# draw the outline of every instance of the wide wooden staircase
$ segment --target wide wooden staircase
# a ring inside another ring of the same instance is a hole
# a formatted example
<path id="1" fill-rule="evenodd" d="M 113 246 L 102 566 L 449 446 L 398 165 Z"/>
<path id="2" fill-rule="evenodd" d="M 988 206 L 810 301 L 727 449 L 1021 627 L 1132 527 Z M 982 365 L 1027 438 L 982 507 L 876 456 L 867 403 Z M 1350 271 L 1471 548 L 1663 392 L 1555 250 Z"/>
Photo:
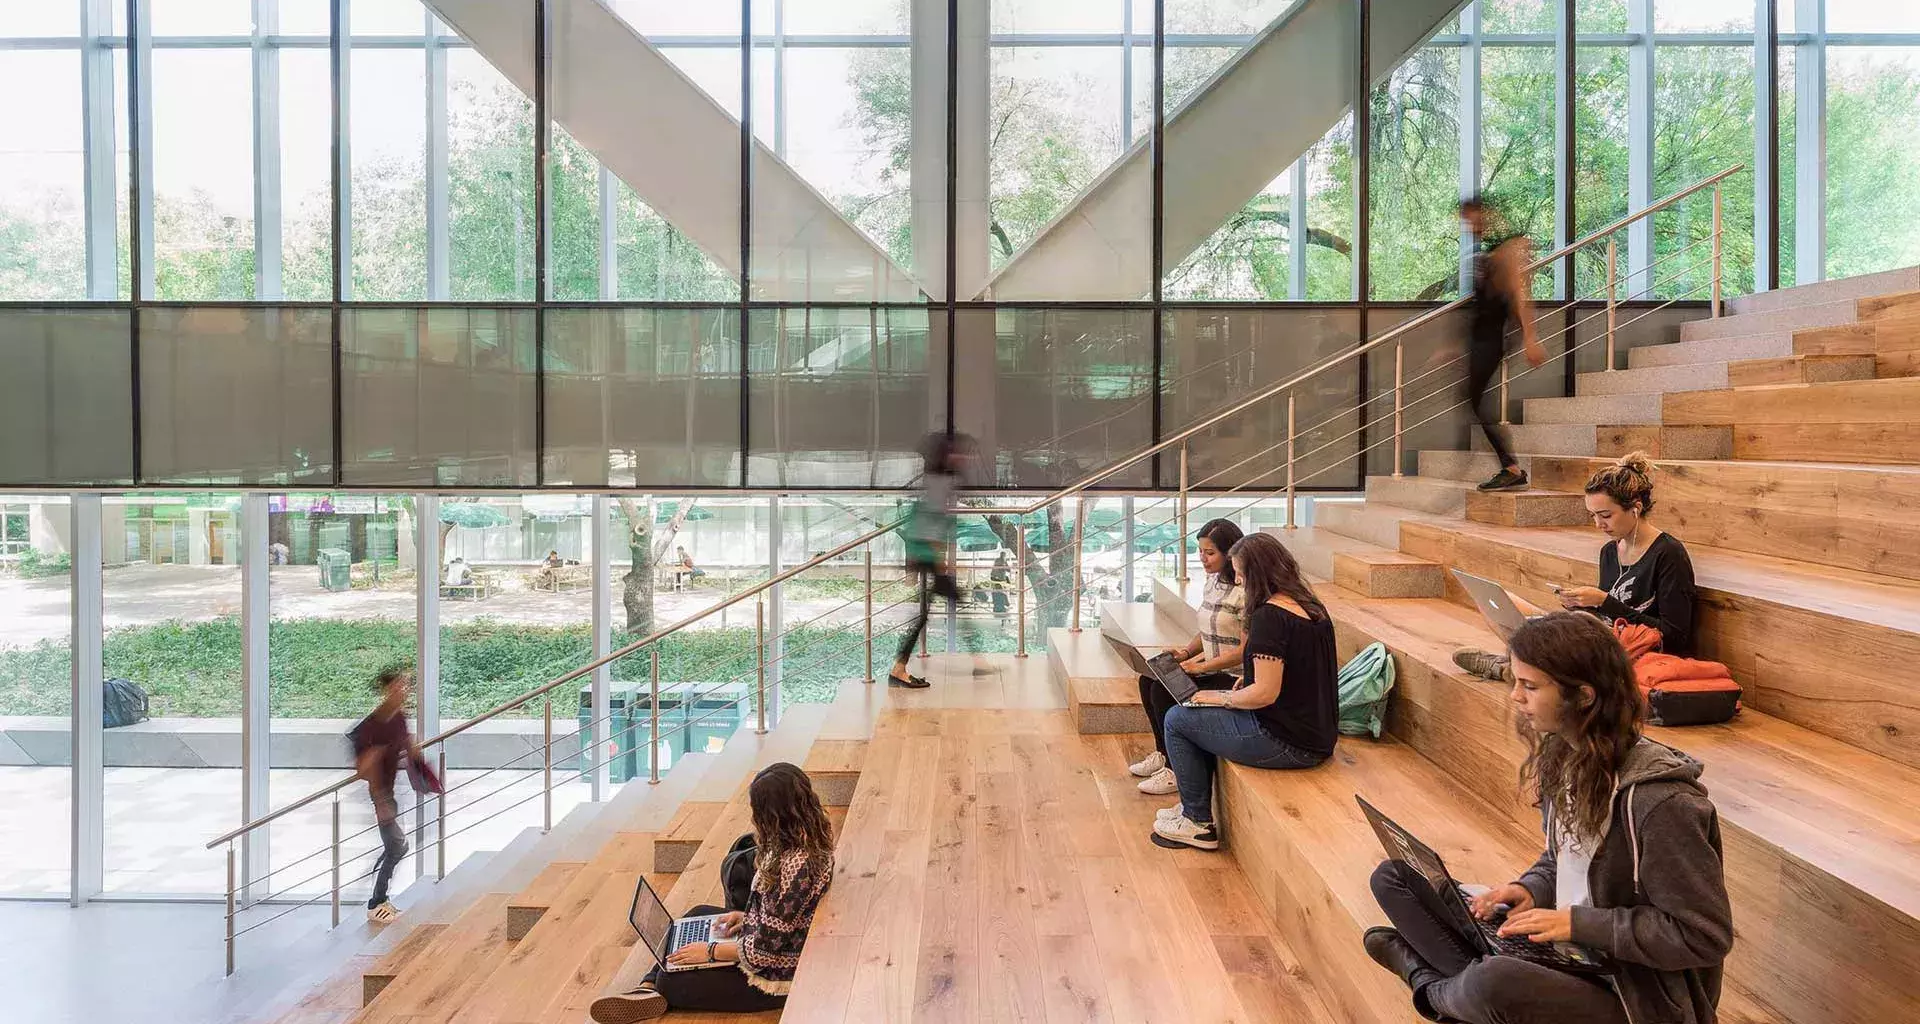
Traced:
<path id="1" fill-rule="evenodd" d="M 1514 435 L 1535 489 L 1483 495 L 1473 486 L 1498 468 L 1484 451 L 1420 451 L 1417 475 L 1369 477 L 1364 501 L 1317 501 L 1309 527 L 1274 531 L 1296 554 L 1334 614 L 1343 657 L 1376 640 L 1393 650 L 1399 674 L 1383 739 L 1344 739 L 1332 763 L 1311 772 L 1225 771 L 1221 799 L 1227 848 L 1300 956 L 1307 979 L 1340 1021 L 1414 1021 L 1403 989 L 1363 955 L 1360 933 L 1383 920 L 1367 888 L 1381 850 L 1352 799 L 1360 793 L 1438 848 L 1464 877 L 1493 883 L 1512 879 L 1540 850 L 1539 815 L 1517 795 L 1522 747 L 1505 686 L 1464 675 L 1451 661 L 1455 649 L 1499 647 L 1448 569 L 1491 577 L 1542 607 L 1554 607 L 1552 585 L 1593 585 L 1603 539 L 1588 522 L 1580 492 L 1590 471 L 1633 448 L 1658 457 L 1654 521 L 1688 543 L 1700 583 L 1699 655 L 1727 663 L 1745 689 L 1744 711 L 1729 724 L 1651 733 L 1700 759 L 1721 820 L 1736 927 L 1722 1021 L 1844 1024 L 1920 1020 L 1920 669 L 1920 290 L 1920 271 L 1902 271 L 1736 300 L 1726 317 L 1683 324 L 1676 343 L 1632 349 L 1622 370 L 1582 374 L 1573 398 L 1527 400 Z M 1132 676 L 1092 630 L 1050 636 L 1049 654 L 1082 731 L 1144 732 Z M 1154 606 L 1107 607 L 1107 623 L 1140 644 L 1184 642 L 1198 594 L 1163 585 Z"/>

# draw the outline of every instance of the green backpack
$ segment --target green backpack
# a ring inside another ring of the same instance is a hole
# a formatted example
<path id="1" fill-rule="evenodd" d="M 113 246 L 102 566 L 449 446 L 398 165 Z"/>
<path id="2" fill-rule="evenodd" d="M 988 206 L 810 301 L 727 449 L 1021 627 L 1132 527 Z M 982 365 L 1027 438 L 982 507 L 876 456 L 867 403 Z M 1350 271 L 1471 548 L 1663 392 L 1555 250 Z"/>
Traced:
<path id="1" fill-rule="evenodd" d="M 1370 735 L 1376 739 L 1381 735 L 1388 697 L 1395 681 L 1395 667 L 1391 654 L 1383 643 L 1375 642 L 1362 650 L 1339 671 L 1338 678 L 1339 732 L 1346 735 Z"/>

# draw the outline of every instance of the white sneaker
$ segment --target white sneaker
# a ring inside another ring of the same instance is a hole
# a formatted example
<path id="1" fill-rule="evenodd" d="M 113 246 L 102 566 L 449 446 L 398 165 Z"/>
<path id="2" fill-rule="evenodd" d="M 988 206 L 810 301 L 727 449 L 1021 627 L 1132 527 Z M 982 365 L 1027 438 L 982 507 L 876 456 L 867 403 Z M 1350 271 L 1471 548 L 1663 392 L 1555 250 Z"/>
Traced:
<path id="1" fill-rule="evenodd" d="M 1167 761 L 1164 754 L 1155 749 L 1145 758 L 1139 762 L 1129 766 L 1130 773 L 1136 777 L 1147 778 L 1167 769 Z"/>
<path id="2" fill-rule="evenodd" d="M 368 909 L 367 917 L 370 922 L 378 924 L 385 924 L 390 923 L 398 919 L 400 915 L 399 911 L 391 902 L 387 901 Z"/>
<path id="3" fill-rule="evenodd" d="M 1149 777 L 1142 780 L 1137 787 L 1141 793 L 1151 795 L 1165 795 L 1177 792 L 1178 788 L 1175 776 L 1170 767 L 1161 767 Z"/>
<path id="4" fill-rule="evenodd" d="M 1169 820 L 1180 817 L 1183 812 L 1183 806 L 1179 804 L 1174 805 L 1174 806 L 1163 808 L 1156 812 L 1156 821 Z"/>
<path id="5" fill-rule="evenodd" d="M 1220 846 L 1219 834 L 1214 824 L 1200 825 L 1182 815 L 1167 819 L 1156 820 L 1152 840 L 1157 845 L 1169 848 L 1188 846 L 1204 850 L 1214 850 Z"/>

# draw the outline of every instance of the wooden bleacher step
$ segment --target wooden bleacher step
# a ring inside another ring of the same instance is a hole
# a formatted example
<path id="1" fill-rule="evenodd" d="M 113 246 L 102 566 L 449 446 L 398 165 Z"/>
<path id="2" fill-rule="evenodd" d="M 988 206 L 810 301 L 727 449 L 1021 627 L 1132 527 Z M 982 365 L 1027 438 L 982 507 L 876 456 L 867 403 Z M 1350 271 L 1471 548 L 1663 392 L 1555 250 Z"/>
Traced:
<path id="1" fill-rule="evenodd" d="M 1839 326 L 1798 331 L 1792 336 L 1795 353 L 1811 356 L 1854 356 L 1873 359 L 1875 377 L 1902 377 L 1920 374 L 1920 315 L 1907 315 Z"/>
<path id="2" fill-rule="evenodd" d="M 1473 521 L 1506 526 L 1568 526 L 1585 525 L 1591 522 L 1580 488 L 1574 488 L 1571 493 L 1552 489 L 1535 488 L 1518 491 L 1474 491 L 1469 495 L 1465 511 L 1465 518 Z"/>
<path id="3" fill-rule="evenodd" d="M 1856 463 L 1895 464 L 1920 462 L 1920 423 L 1910 413 L 1920 399 L 1920 376 L 1670 394 L 1664 397 L 1662 414 L 1666 423 L 1717 427 L 1730 430 L 1733 458 L 1751 460 L 1821 461 Z"/>
<path id="4" fill-rule="evenodd" d="M 507 953 L 505 911 L 507 894 L 487 894 L 479 899 L 429 943 L 427 947 L 385 985 L 353 1019 L 356 1024 L 411 1024 L 415 1018 L 453 1013 L 464 1000 L 465 993 L 494 970 Z"/>
<path id="5" fill-rule="evenodd" d="M 1281 541 L 1295 557 L 1309 578 L 1340 580 L 1345 586 L 1381 597 L 1437 596 L 1442 585 L 1438 566 L 1426 560 L 1407 555 L 1395 547 L 1389 548 L 1338 533 L 1329 528 L 1301 527 L 1290 530 L 1283 527 L 1271 527 L 1263 530 Z"/>
<path id="6" fill-rule="evenodd" d="M 1727 386 L 1733 388 L 1873 379 L 1876 375 L 1876 361 L 1874 355 L 1820 354 L 1798 354 L 1791 356 L 1737 361 L 1728 365 Z"/>
<path id="7" fill-rule="evenodd" d="M 433 944 L 450 925 L 442 923 L 430 923 L 415 927 L 391 950 L 362 972 L 361 1006 L 370 1003 L 411 963 Z"/>
<path id="8" fill-rule="evenodd" d="M 1705 778 L 1720 814 L 1738 937 L 1729 973 L 1740 988 L 1773 1011 L 1759 1019 L 1828 1022 L 1896 1019 L 1920 1006 L 1920 982 L 1905 951 L 1920 934 L 1920 858 L 1914 851 L 1920 813 L 1895 793 L 1920 791 L 1920 773 L 1749 709 L 1727 725 L 1649 731 L 1652 737 L 1698 756 L 1708 766 Z M 1399 672 L 1389 718 L 1391 731 L 1447 774 L 1480 793 L 1518 794 L 1514 781 L 1525 750 L 1515 737 L 1506 685 L 1464 676 L 1451 662 L 1451 653 L 1462 646 L 1491 647 L 1497 643 L 1475 613 L 1445 602 L 1377 602 L 1329 589 L 1323 592 L 1338 626 L 1343 657 L 1377 639 L 1394 650 Z M 1537 825 L 1537 811 L 1513 794 L 1496 804 L 1517 826 Z M 1831 980 L 1844 975 L 1851 980 L 1841 993 Z"/>
<path id="9" fill-rule="evenodd" d="M 554 900 L 586 865 L 581 862 L 558 862 L 547 865 L 532 882 L 506 904 L 508 941 L 518 941 L 526 935 L 551 906 Z"/>
<path id="10" fill-rule="evenodd" d="M 836 739 L 823 737 L 816 740 L 801 767 L 812 782 L 817 794 L 830 813 L 835 809 L 843 809 L 850 804 L 859 778 L 863 770 L 868 741 L 864 739 Z"/>
<path id="11" fill-rule="evenodd" d="M 652 871 L 678 873 L 683 870 L 726 807 L 724 802 L 702 801 L 688 801 L 682 804 L 665 830 L 655 838 Z"/>
<path id="12" fill-rule="evenodd" d="M 1656 522 L 1690 545 L 1742 551 L 1920 581 L 1920 516 L 1920 467 L 1794 462 L 1662 461 L 1656 480 Z M 1573 490 L 1580 488 L 1588 474 L 1609 464 L 1604 460 L 1547 458 L 1539 459 L 1536 479 L 1542 486 Z"/>
<path id="13" fill-rule="evenodd" d="M 1748 553 L 1693 546 L 1690 550 L 1700 595 L 1696 621 L 1697 654 L 1727 664 L 1745 690 L 1745 706 L 1911 767 L 1920 767 L 1920 693 L 1907 683 L 1914 664 L 1920 664 L 1920 589 L 1883 576 Z M 1403 526 L 1404 546 L 1411 553 L 1500 582 L 1539 607 L 1555 607 L 1551 585 L 1591 585 L 1596 576 L 1601 539 L 1591 530 L 1501 528 L 1473 523 L 1437 525 L 1410 521 Z M 1465 609 L 1471 602 L 1451 578 L 1447 596 Z"/>
<path id="14" fill-rule="evenodd" d="M 1080 733 L 1128 733 L 1148 731 L 1145 714 L 1139 703 L 1138 677 L 1112 649 L 1097 629 L 1084 629 L 1077 633 L 1061 626 L 1048 630 L 1047 645 L 1051 674 L 1067 697 L 1070 713 Z"/>

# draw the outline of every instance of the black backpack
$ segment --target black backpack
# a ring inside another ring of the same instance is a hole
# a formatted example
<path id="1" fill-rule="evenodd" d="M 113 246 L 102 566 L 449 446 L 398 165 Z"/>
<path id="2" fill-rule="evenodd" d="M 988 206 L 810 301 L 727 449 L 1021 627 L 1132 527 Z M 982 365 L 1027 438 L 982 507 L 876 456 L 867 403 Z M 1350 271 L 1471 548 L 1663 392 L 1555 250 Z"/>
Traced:
<path id="1" fill-rule="evenodd" d="M 756 870 L 757 849 L 754 833 L 748 832 L 737 838 L 723 860 L 721 868 L 726 907 L 729 911 L 746 909 Z"/>
<path id="2" fill-rule="evenodd" d="M 103 728 L 113 728 L 135 724 L 150 719 L 148 694 L 137 684 L 124 678 L 110 678 L 103 685 Z"/>

